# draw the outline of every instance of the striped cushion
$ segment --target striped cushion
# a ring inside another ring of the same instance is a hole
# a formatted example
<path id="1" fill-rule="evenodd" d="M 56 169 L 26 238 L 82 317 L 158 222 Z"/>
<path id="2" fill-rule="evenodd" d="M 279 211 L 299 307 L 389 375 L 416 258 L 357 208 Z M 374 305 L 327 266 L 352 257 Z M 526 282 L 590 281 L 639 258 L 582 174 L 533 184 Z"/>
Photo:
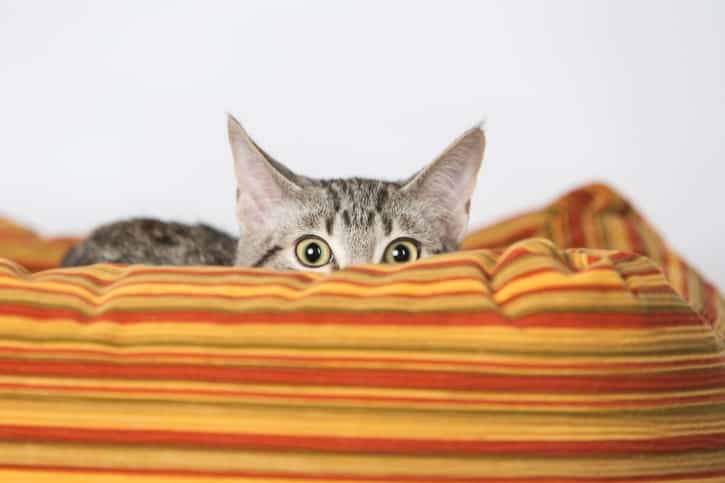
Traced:
<path id="1" fill-rule="evenodd" d="M 708 302 L 718 297 L 716 289 L 688 265 L 679 255 L 669 248 L 660 236 L 625 199 L 610 188 L 601 184 L 591 184 L 566 194 L 545 208 L 520 215 L 471 233 L 464 242 L 464 249 L 500 248 L 529 237 L 539 237 L 551 240 L 560 248 L 585 248 L 611 249 L 641 254 L 651 259 L 663 273 L 674 290 L 690 303 L 695 310 L 711 320 L 715 315 L 705 312 L 712 309 Z"/>
<path id="2" fill-rule="evenodd" d="M 607 189 L 594 186 L 572 195 L 586 201 L 566 203 L 471 235 L 469 250 L 405 265 L 354 267 L 329 276 L 244 269 L 98 266 L 30 273 L 12 261 L 0 261 L 0 481 L 98 481 L 129 482 L 510 482 L 725 482 L 725 304 L 717 292 L 656 241 L 663 258 L 659 261 L 619 249 L 560 248 L 546 239 L 526 239 L 502 248 L 473 249 L 485 245 L 506 245 L 525 224 L 531 235 L 547 230 L 550 238 L 601 246 L 601 240 L 619 240 L 623 227 L 633 225 L 650 239 L 651 229 L 633 222 L 634 212 L 615 207 L 622 200 Z M 604 195 L 613 205 L 592 207 Z M 688 281 L 674 287 L 666 279 Z"/>
<path id="3" fill-rule="evenodd" d="M 34 272 L 56 267 L 64 254 L 77 240 L 73 238 L 65 238 L 43 239 L 30 230 L 0 216 L 0 256 L 14 261 Z"/>

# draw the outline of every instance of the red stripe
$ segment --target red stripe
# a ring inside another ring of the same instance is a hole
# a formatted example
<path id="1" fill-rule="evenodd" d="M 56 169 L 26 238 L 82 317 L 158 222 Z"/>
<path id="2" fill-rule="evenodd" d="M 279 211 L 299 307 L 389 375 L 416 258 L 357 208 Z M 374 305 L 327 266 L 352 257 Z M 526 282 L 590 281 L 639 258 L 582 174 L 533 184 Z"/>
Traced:
<path id="1" fill-rule="evenodd" d="M 643 255 L 647 255 L 646 250 L 645 250 L 634 220 L 631 215 L 630 216 L 622 217 L 622 221 L 624 225 L 626 234 L 630 245 L 630 251 Z"/>
<path id="2" fill-rule="evenodd" d="M 638 254 L 630 252 L 624 251 L 616 251 L 618 252 L 608 255 L 609 259 L 615 262 L 624 262 L 631 261 L 638 258 L 642 256 Z"/>
<path id="3" fill-rule="evenodd" d="M 151 430 L 91 429 L 72 427 L 40 427 L 13 425 L 1 425 L 0 430 L 0 441 L 29 441 L 86 444 L 151 445 L 205 447 L 229 449 L 284 450 L 319 451 L 339 453 L 357 453 L 434 455 L 581 456 L 618 455 L 634 453 L 651 454 L 679 451 L 716 450 L 725 448 L 725 433 L 717 434 L 636 440 L 576 441 L 507 441 L 369 438 L 334 436 L 311 436 L 241 433 L 223 433 Z"/>
<path id="4" fill-rule="evenodd" d="M 561 214 L 567 218 L 569 231 L 569 238 L 564 245 L 567 247 L 582 247 L 587 246 L 586 240 L 583 232 L 582 227 L 586 222 L 583 222 L 580 207 L 587 206 L 590 200 L 589 194 L 583 191 L 574 195 L 578 198 L 582 198 L 580 202 L 570 203 L 566 211 Z"/>
<path id="5" fill-rule="evenodd" d="M 267 384 L 415 388 L 462 390 L 517 391 L 551 393 L 563 392 L 576 393 L 588 393 L 624 391 L 648 392 L 673 390 L 718 388 L 725 383 L 725 370 L 695 370 L 672 374 L 668 373 L 604 376 L 591 375 L 583 376 L 515 376 L 466 372 L 327 368 L 303 368 L 237 367 L 167 364 L 148 364 L 116 365 L 107 363 L 87 362 L 78 363 L 61 361 L 45 362 L 22 360 L 0 360 L 0 373 L 18 375 L 155 380 L 183 380 Z"/>
<path id="6" fill-rule="evenodd" d="M 492 274 L 495 274 L 500 269 L 518 259 L 531 254 L 531 251 L 523 247 L 519 246 L 512 249 L 506 251 L 498 258 L 497 262 L 492 271 Z"/>
<path id="7" fill-rule="evenodd" d="M 97 314 L 90 315 L 74 310 L 49 306 L 37 307 L 22 304 L 4 303 L 0 317 L 4 315 L 28 317 L 38 321 L 63 319 L 82 324 L 91 324 L 97 321 L 110 322 L 121 324 L 154 323 L 188 323 L 230 325 L 257 324 L 362 325 L 429 326 L 509 326 L 519 328 L 535 327 L 549 328 L 604 329 L 636 329 L 678 326 L 702 326 L 702 321 L 698 314 L 690 311 L 676 312 L 614 312 L 610 313 L 592 312 L 543 312 L 512 319 L 496 311 L 459 312 L 455 311 L 431 312 L 347 311 L 315 312 L 222 312 L 209 310 L 203 311 L 165 311 L 149 310 L 149 306 L 139 311 L 120 311 L 110 310 Z"/>

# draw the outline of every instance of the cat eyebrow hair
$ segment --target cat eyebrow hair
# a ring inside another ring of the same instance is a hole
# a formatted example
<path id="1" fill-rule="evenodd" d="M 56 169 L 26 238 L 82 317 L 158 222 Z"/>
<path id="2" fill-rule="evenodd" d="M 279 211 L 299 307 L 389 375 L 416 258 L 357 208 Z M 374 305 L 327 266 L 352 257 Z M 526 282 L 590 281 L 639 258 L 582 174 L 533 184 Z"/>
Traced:
<path id="1" fill-rule="evenodd" d="M 402 230 L 407 231 L 411 231 L 415 225 L 415 224 L 411 218 L 411 217 L 404 213 L 401 213 L 397 219 L 398 220 L 398 224 L 401 228 Z"/>
<path id="2" fill-rule="evenodd" d="M 326 189 L 329 195 L 332 200 L 335 213 L 339 211 L 341 203 L 339 194 L 330 182 L 323 182 L 323 185 Z"/>
<path id="3" fill-rule="evenodd" d="M 375 207 L 376 211 L 380 213 L 384 204 L 387 200 L 389 195 L 388 189 L 385 185 L 380 186 L 376 196 L 376 202 Z"/>
<path id="4" fill-rule="evenodd" d="M 268 250 L 264 254 L 256 263 L 252 265 L 255 268 L 261 267 L 267 261 L 278 252 L 283 248 L 279 245 L 275 245 Z"/>
<path id="5" fill-rule="evenodd" d="M 375 212 L 371 210 L 368 212 L 367 221 L 367 227 L 368 227 L 372 226 L 375 216 Z"/>
<path id="6" fill-rule="evenodd" d="M 386 236 L 389 236 L 392 231 L 392 223 L 391 219 L 387 216 L 385 215 L 381 215 L 382 220 L 384 227 L 384 231 Z"/>

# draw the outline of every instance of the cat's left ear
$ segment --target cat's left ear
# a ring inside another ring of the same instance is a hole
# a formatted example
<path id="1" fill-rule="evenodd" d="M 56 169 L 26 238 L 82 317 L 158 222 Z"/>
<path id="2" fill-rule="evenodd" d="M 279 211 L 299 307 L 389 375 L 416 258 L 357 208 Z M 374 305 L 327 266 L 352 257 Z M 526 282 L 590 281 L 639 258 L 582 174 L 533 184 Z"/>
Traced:
<path id="1" fill-rule="evenodd" d="M 237 214 L 242 234 L 255 233 L 269 229 L 270 220 L 272 213 L 298 194 L 302 189 L 298 181 L 298 177 L 283 165 L 270 157 L 255 144 L 235 118 L 228 114 L 228 135 L 232 150 L 237 181 Z"/>
<path id="2" fill-rule="evenodd" d="M 403 189 L 424 206 L 429 207 L 443 229 L 455 244 L 460 244 L 465 234 L 468 222 L 470 209 L 470 201 L 474 191 L 477 177 L 483 158 L 485 147 L 485 135 L 482 127 L 476 127 L 467 131 L 450 145 L 440 156 L 418 173 L 404 185 Z"/>

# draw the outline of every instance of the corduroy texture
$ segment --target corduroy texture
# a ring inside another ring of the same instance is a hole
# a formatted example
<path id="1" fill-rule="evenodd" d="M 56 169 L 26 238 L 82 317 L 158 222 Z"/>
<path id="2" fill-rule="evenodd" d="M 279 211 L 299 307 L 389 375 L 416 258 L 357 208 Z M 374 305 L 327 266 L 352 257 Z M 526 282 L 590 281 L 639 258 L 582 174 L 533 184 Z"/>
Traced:
<path id="1" fill-rule="evenodd" d="M 436 257 L 400 267 L 382 266 L 353 267 L 330 276 L 245 269 L 98 266 L 30 273 L 11 261 L 0 261 L 0 481 L 44 481 L 193 482 L 197 481 L 336 482 L 704 482 L 725 481 L 725 350 L 722 297 L 681 262 L 618 196 L 602 186 L 589 186 L 558 201 L 550 208 L 471 235 L 467 246 L 510 244 L 514 233 L 546 234 L 566 246 L 581 240 L 594 247 L 615 246 L 616 250 L 561 248 L 544 239 L 529 239 L 496 249 L 481 249 Z M 651 251 L 656 246 L 666 264 L 624 250 L 612 240 L 632 240 L 632 223 Z"/>

